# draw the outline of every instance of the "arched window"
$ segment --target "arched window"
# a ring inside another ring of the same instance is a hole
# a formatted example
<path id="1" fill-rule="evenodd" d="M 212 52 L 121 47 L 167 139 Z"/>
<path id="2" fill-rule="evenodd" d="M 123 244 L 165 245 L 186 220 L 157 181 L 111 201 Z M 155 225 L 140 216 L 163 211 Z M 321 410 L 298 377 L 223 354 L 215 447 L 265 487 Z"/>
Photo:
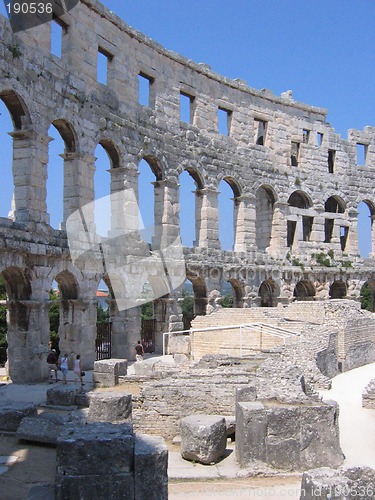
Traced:
<path id="1" fill-rule="evenodd" d="M 161 231 L 161 222 L 163 201 L 161 196 L 160 189 L 157 182 L 162 180 L 162 172 L 156 159 L 152 157 L 146 157 L 139 163 L 138 192 L 138 204 L 141 216 L 140 225 L 143 238 L 147 243 L 152 244 L 157 231 Z"/>
<path id="2" fill-rule="evenodd" d="M 48 134 L 51 140 L 49 144 L 48 157 L 47 184 L 47 194 L 46 198 L 47 204 L 47 211 L 50 216 L 50 225 L 57 229 L 66 219 L 68 199 L 73 190 L 71 174 L 67 167 L 69 160 L 69 153 L 74 153 L 76 149 L 75 135 L 70 124 L 64 120 L 60 119 L 56 119 L 52 123 L 48 130 Z"/>
<path id="3" fill-rule="evenodd" d="M 230 177 L 225 177 L 219 184 L 218 206 L 219 210 L 219 238 L 222 250 L 233 250 L 235 245 L 237 228 L 237 219 L 238 213 L 237 209 L 236 198 L 240 196 L 240 190 L 236 181 Z"/>
<path id="4" fill-rule="evenodd" d="M 180 220 L 180 233 L 183 246 L 188 247 L 196 246 L 199 238 L 198 229 L 197 225 L 200 214 L 197 214 L 196 190 L 199 190 L 203 188 L 203 184 L 196 170 L 187 167 L 179 176 L 180 194 L 179 200 L 180 202 L 180 212 L 179 216 Z"/>
<path id="5" fill-rule="evenodd" d="M 375 207 L 373 203 L 369 201 L 362 201 L 358 206 L 358 239 L 359 249 L 361 257 L 366 258 L 373 253 L 374 246 L 373 241 L 375 237 L 373 224 L 375 213 Z"/>
<path id="6" fill-rule="evenodd" d="M 14 188 L 14 182 L 12 172 L 12 157 L 13 141 L 9 133 L 13 131 L 13 125 L 10 113 L 4 103 L 0 99 L 0 139 L 2 156 L 1 161 L 2 165 L 1 172 L 1 179 L 0 198 L 1 202 L 0 207 L 0 216 L 13 218 L 12 207 L 12 203 Z"/>
<path id="7" fill-rule="evenodd" d="M 260 299 L 260 307 L 273 307 L 277 305 L 276 300 L 278 293 L 278 289 L 275 282 L 271 279 L 266 279 L 268 280 L 263 281 L 260 286 L 258 291 L 258 295 Z"/>
<path id="8" fill-rule="evenodd" d="M 287 246 L 292 247 L 296 240 L 310 241 L 314 219 L 307 210 L 313 205 L 307 194 L 302 191 L 295 191 L 289 196 L 288 202 L 290 209 L 290 215 L 287 221 Z"/>
<path id="9" fill-rule="evenodd" d="M 335 299 L 340 299 L 344 298 L 347 294 L 347 288 L 346 284 L 342 281 L 341 280 L 337 280 L 332 283 L 329 290 L 329 294 L 330 298 Z"/>
<path id="10" fill-rule="evenodd" d="M 312 282 L 308 280 L 300 280 L 296 285 L 294 291 L 294 296 L 296 300 L 312 300 L 316 293 L 315 288 Z"/>
<path id="11" fill-rule="evenodd" d="M 259 250 L 264 250 L 270 246 L 271 241 L 275 199 L 272 190 L 267 187 L 261 187 L 257 190 L 256 197 L 256 245 Z"/>

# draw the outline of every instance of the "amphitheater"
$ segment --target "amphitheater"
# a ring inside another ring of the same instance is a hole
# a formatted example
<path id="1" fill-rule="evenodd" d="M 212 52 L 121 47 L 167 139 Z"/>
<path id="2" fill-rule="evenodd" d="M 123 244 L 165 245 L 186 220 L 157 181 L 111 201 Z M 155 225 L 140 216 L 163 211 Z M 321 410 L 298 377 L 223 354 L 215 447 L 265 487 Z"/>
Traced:
<path id="1" fill-rule="evenodd" d="M 185 272 L 194 292 L 195 329 L 254 323 L 270 325 L 261 343 L 259 330 L 247 341 L 250 327 L 243 329 L 241 340 L 232 341 L 238 351 L 253 341 L 255 351 L 279 347 L 309 328 L 319 333 L 317 342 L 332 354 L 325 376 L 374 360 L 372 315 L 360 310 L 358 300 L 364 283 L 375 291 L 375 272 L 372 254 L 366 259 L 359 257 L 357 221 L 359 203 L 364 201 L 375 216 L 375 128 L 369 126 L 362 130 L 349 130 L 347 139 L 342 139 L 326 121 L 327 110 L 294 101 L 290 91 L 277 96 L 267 89 L 255 90 L 239 79 L 233 80 L 218 75 L 205 64 L 196 63 L 166 49 L 129 26 L 95 0 L 82 0 L 69 12 L 56 19 L 62 33 L 61 58 L 50 52 L 51 22 L 13 34 L 7 19 L 0 17 L 1 49 L 0 96 L 13 121 L 13 166 L 14 191 L 12 211 L 0 220 L 1 272 L 7 287 L 8 331 L 8 371 L 13 382 L 35 382 L 45 379 L 49 334 L 50 289 L 56 281 L 60 295 L 60 350 L 70 354 L 81 353 L 85 369 L 92 368 L 95 357 L 97 287 L 103 279 L 111 290 L 111 277 L 100 260 L 72 263 L 66 229 L 67 218 L 94 200 L 95 147 L 100 143 L 110 159 L 108 195 L 130 189 L 138 193 L 138 164 L 145 159 L 154 175 L 155 227 L 159 228 L 150 247 L 140 236 L 131 248 L 122 248 L 124 257 L 146 258 L 151 254 L 174 243 L 179 235 L 179 175 L 186 170 L 195 182 L 195 240 L 193 248 L 183 248 Z M 64 216 L 59 229 L 51 227 L 46 201 L 49 129 L 52 123 L 65 142 L 63 199 Z M 140 307 L 121 310 L 113 297 L 109 300 L 112 329 L 112 357 L 132 359 L 140 330 Z M 163 352 L 163 333 L 182 331 L 182 287 L 155 292 L 155 352 Z M 235 241 L 232 251 L 221 250 L 218 234 L 218 186 L 223 179 L 233 191 Z M 216 336 L 178 338 L 176 353 L 198 356 L 227 350 L 219 338 L 230 334 L 220 328 Z M 224 311 L 220 305 L 223 282 L 231 283 L 235 308 Z M 97 55 L 105 57 L 107 64 L 106 84 L 97 81 Z M 148 105 L 139 104 L 138 87 L 140 77 L 148 84 Z M 190 108 L 190 124 L 180 120 L 180 99 L 187 98 Z M 127 207 L 122 206 L 114 219 L 114 225 L 127 224 Z M 227 134 L 218 132 L 218 110 L 226 116 Z M 357 146 L 363 148 L 366 158 L 364 165 L 357 165 Z M 146 281 L 159 286 L 151 271 Z M 325 318 L 335 324 L 333 329 L 322 323 Z"/>

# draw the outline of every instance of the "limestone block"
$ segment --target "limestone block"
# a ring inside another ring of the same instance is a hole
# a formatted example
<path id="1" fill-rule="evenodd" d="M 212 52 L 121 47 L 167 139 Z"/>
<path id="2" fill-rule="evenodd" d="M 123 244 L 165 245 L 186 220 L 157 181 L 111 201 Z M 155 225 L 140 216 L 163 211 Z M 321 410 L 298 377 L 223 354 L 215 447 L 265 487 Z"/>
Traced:
<path id="1" fill-rule="evenodd" d="M 124 376 L 127 375 L 128 360 L 124 359 L 120 359 L 112 358 L 111 359 L 101 360 L 94 362 L 94 372 L 101 373 L 114 373 L 120 376 Z"/>
<path id="2" fill-rule="evenodd" d="M 17 436 L 18 440 L 23 440 L 51 444 L 56 444 L 58 436 L 61 430 L 63 425 L 68 423 L 68 417 L 57 415 L 43 413 L 35 417 L 24 418 L 17 430 Z"/>
<path id="3" fill-rule="evenodd" d="M 68 406 L 72 406 L 77 404 L 76 400 L 76 396 L 78 396 L 81 392 L 81 387 L 75 387 L 68 385 L 57 385 L 47 390 L 47 404 L 49 405 Z"/>
<path id="4" fill-rule="evenodd" d="M 88 415 L 88 420 L 92 422 L 131 422 L 132 418 L 132 394 L 112 392 L 99 392 L 90 394 L 90 403 Z"/>
<path id="5" fill-rule="evenodd" d="M 119 384 L 119 377 L 113 373 L 100 373 L 94 372 L 93 375 L 93 383 L 99 387 L 113 387 Z"/>
<path id="6" fill-rule="evenodd" d="M 181 454 L 184 459 L 199 462 L 205 464 L 210 464 L 218 461 L 222 457 L 225 452 L 226 446 L 226 429 L 225 418 L 218 416 L 197 414 L 188 416 L 182 419 L 180 423 L 181 437 Z"/>
<path id="7" fill-rule="evenodd" d="M 135 485 L 135 500 L 162 500 L 168 498 L 168 476 L 167 472 L 168 462 L 168 450 L 166 445 L 164 439 L 158 436 L 150 436 L 142 434 L 135 434 L 134 453 Z"/>
<path id="8" fill-rule="evenodd" d="M 170 335 L 168 342 L 168 354 L 185 354 L 186 356 L 190 356 L 191 350 L 191 343 L 189 335 Z"/>
<path id="9" fill-rule="evenodd" d="M 254 386 L 249 386 L 251 385 L 244 387 L 240 387 L 236 389 L 236 405 L 240 402 L 252 402 L 256 400 L 257 396 L 256 387 Z"/>
<path id="10" fill-rule="evenodd" d="M 238 404 L 236 408 L 236 457 L 241 467 L 245 466 L 255 460 L 266 461 L 266 453 L 265 442 L 267 430 L 267 418 L 263 404 L 259 402 L 244 402 Z"/>
<path id="11" fill-rule="evenodd" d="M 340 500 L 352 500 L 360 498 L 370 499 L 375 497 L 375 470 L 368 467 L 342 467 L 336 470 L 326 467 L 322 467 L 305 472 L 302 477 L 301 486 L 301 500 L 314 500 L 318 498 L 326 499 L 330 498 Z"/>
<path id="12" fill-rule="evenodd" d="M 109 423 L 90 423 L 86 425 L 71 424 L 64 427 L 57 440 L 57 475 L 73 476 L 100 475 L 102 476 L 127 473 L 133 470 L 133 457 L 134 449 L 132 424 L 122 424 L 116 425 Z"/>
<path id="13" fill-rule="evenodd" d="M 1 402 L 0 413 L 0 430 L 5 431 L 16 431 L 22 420 L 26 417 L 33 417 L 37 415 L 37 409 L 35 405 L 29 403 L 15 402 L 9 401 Z"/>
<path id="14" fill-rule="evenodd" d="M 98 500 L 102 499 L 111 500 L 117 500 L 121 498 L 132 500 L 134 499 L 134 481 L 133 474 L 127 473 L 111 474 L 109 473 L 105 475 L 101 474 L 91 475 L 69 475 L 69 476 L 58 474 L 56 476 L 55 500 Z"/>

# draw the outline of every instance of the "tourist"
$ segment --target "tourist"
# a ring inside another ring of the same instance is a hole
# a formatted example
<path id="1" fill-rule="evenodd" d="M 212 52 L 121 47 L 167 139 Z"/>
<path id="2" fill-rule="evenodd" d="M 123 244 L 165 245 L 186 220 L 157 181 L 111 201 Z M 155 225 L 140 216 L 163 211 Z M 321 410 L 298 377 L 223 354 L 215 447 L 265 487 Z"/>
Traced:
<path id="1" fill-rule="evenodd" d="M 62 358 L 61 357 L 60 364 L 60 369 L 62 373 L 62 378 L 63 384 L 65 384 L 67 383 L 67 379 L 66 379 L 68 372 L 68 355 L 66 352 Z"/>
<path id="2" fill-rule="evenodd" d="M 81 387 L 82 386 L 86 385 L 83 382 L 83 378 L 82 378 L 84 373 L 82 369 L 81 360 L 80 354 L 77 354 L 76 358 L 74 361 L 74 384 L 75 382 L 76 384 L 77 378 L 77 376 L 81 383 Z"/>
<path id="3" fill-rule="evenodd" d="M 50 372 L 50 378 L 49 383 L 52 384 L 53 373 L 54 371 L 56 383 L 57 381 L 58 383 L 58 360 L 57 356 L 56 351 L 55 349 L 52 349 L 47 358 L 47 361 Z"/>
<path id="4" fill-rule="evenodd" d="M 136 356 L 136 361 L 142 361 L 143 359 L 144 350 L 140 340 L 139 340 L 135 348 Z"/>

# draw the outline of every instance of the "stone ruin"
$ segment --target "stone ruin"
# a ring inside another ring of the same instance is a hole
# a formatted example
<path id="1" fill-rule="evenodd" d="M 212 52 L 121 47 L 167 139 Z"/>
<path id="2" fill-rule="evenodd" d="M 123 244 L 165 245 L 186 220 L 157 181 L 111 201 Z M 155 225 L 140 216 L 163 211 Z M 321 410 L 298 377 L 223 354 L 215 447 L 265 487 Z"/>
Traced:
<path id="1" fill-rule="evenodd" d="M 74 8 L 56 19 L 62 34 L 61 55 L 51 53 L 51 22 L 13 34 L 7 19 L 0 17 L 0 97 L 12 117 L 13 162 L 7 167 L 13 172 L 14 190 L 13 202 L 0 219 L 1 272 L 7 288 L 8 332 L 8 370 L 13 383 L 34 382 L 48 378 L 46 359 L 49 337 L 50 290 L 54 281 L 58 282 L 60 305 L 59 347 L 72 358 L 80 352 L 84 369 L 92 368 L 95 356 L 97 288 L 102 278 L 111 288 L 117 276 L 109 276 L 102 258 L 72 263 L 65 226 L 70 215 L 94 201 L 95 148 L 99 143 L 109 156 L 108 194 L 112 195 L 126 188 L 138 194 L 138 164 L 145 159 L 154 175 L 155 225 L 158 229 L 150 247 L 140 236 L 117 257 L 121 260 L 144 259 L 176 241 L 179 235 L 179 175 L 186 170 L 195 182 L 195 208 L 190 212 L 197 232 L 193 248 L 184 248 L 185 271 L 194 291 L 195 315 L 202 316 L 220 308 L 222 284 L 230 283 L 236 308 L 269 307 L 301 300 L 358 299 L 363 285 L 367 283 L 373 295 L 375 279 L 372 252 L 368 259 L 360 258 L 358 248 L 358 204 L 364 200 L 373 218 L 375 214 L 374 186 L 375 128 L 367 125 L 363 130 L 350 130 L 345 140 L 326 122 L 327 110 L 295 101 L 289 91 L 277 96 L 268 90 L 255 90 L 242 81 L 220 76 L 204 64 L 198 64 L 164 48 L 126 24 L 96 0 L 80 0 Z M 156 352 L 162 352 L 163 332 L 182 330 L 182 289 L 170 290 L 152 267 L 146 267 L 148 275 L 144 277 L 159 297 L 154 302 L 155 323 L 154 342 Z M 51 226 L 46 197 L 47 192 L 49 128 L 52 123 L 64 141 L 63 215 L 59 229 Z M 109 301 L 112 330 L 112 357 L 131 360 L 140 329 L 140 307 L 121 310 L 112 295 Z M 221 180 L 232 188 L 234 201 L 235 240 L 232 251 L 221 250 L 218 232 L 218 193 Z M 112 219 L 114 235 L 127 227 L 128 215 L 136 218 L 134 206 L 116 206 Z M 107 59 L 107 83 L 97 81 L 97 57 Z M 185 97 L 190 107 L 190 124 L 180 120 L 180 102 Z M 139 102 L 138 79 L 149 87 L 148 106 Z M 218 132 L 218 111 L 227 115 L 227 135 Z M 358 165 L 356 148 L 364 149 L 366 165 Z"/>

